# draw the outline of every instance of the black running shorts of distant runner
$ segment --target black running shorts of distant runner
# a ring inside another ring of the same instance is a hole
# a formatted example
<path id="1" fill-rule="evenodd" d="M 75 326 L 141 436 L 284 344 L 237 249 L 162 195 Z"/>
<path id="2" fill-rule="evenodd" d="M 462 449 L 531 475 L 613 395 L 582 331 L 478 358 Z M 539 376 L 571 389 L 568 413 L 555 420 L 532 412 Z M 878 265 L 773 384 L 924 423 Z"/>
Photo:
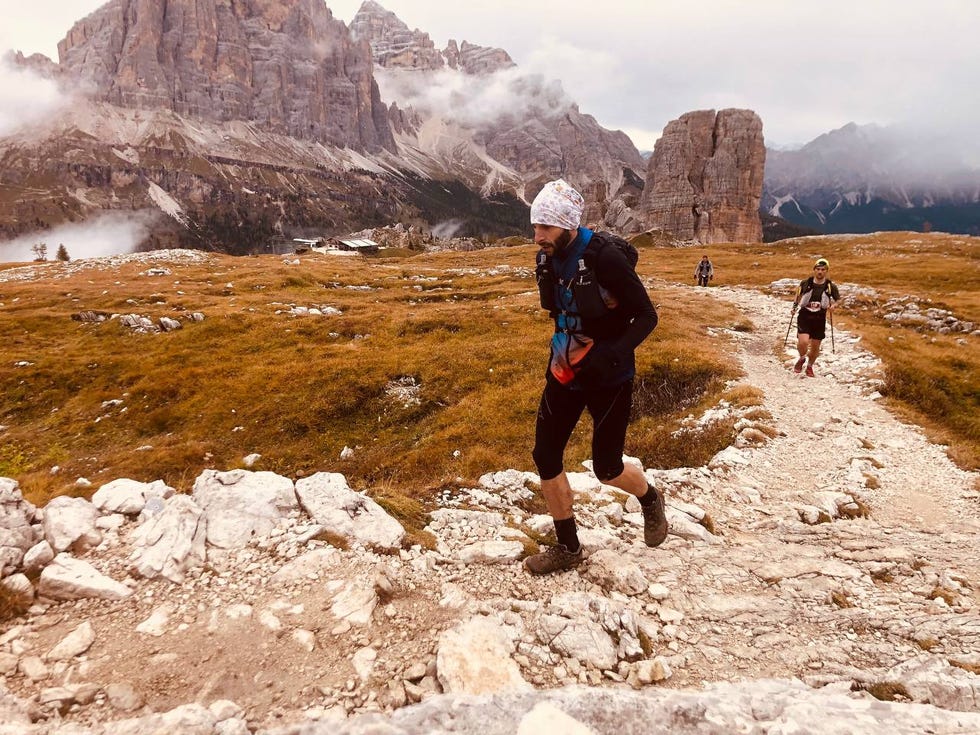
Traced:
<path id="1" fill-rule="evenodd" d="M 798 333 L 803 334 L 807 334 L 812 340 L 823 340 L 826 335 L 826 312 L 822 310 L 816 312 L 812 312 L 806 309 L 801 309 L 798 318 Z"/>

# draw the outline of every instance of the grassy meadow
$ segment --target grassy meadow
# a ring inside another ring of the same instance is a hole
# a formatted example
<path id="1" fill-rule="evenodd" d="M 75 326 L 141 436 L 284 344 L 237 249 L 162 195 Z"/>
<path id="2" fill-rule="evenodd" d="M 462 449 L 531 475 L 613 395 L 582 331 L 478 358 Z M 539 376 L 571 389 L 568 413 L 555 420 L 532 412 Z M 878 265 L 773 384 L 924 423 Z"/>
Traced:
<path id="1" fill-rule="evenodd" d="M 337 471 L 405 516 L 419 512 L 432 493 L 505 467 L 530 470 L 534 423 L 552 325 L 538 304 L 532 269 L 535 247 L 527 244 L 465 253 L 389 253 L 377 258 L 346 258 L 311 254 L 286 258 L 210 256 L 210 262 L 169 264 L 170 276 L 140 275 L 154 264 L 132 262 L 107 270 L 50 263 L 37 280 L 0 282 L 0 475 L 18 479 L 26 496 L 37 504 L 64 493 L 87 495 L 112 478 L 162 479 L 186 492 L 203 468 L 240 468 L 245 454 L 262 454 L 254 468 L 297 477 L 320 471 Z M 719 245 L 697 250 L 641 247 L 639 270 L 660 310 L 661 325 L 639 350 L 636 404 L 627 450 L 655 468 L 701 464 L 732 440 L 731 426 L 713 425 L 697 438 L 671 436 L 682 418 L 725 399 L 750 404 L 759 398 L 739 378 L 724 331 L 753 329 L 743 316 L 706 290 L 684 289 L 703 250 L 716 267 L 715 285 L 767 286 L 773 279 L 806 277 L 816 256 L 829 257 L 834 281 L 874 287 L 880 297 L 861 300 L 838 316 L 838 325 L 857 331 L 888 366 L 887 396 L 912 419 L 925 422 L 962 465 L 977 468 L 980 448 L 977 412 L 980 363 L 973 336 L 924 335 L 883 321 L 879 305 L 892 296 L 915 295 L 980 324 L 978 239 L 891 232 L 858 238 L 832 236 L 761 245 Z M 86 310 L 176 317 L 200 310 L 207 319 L 167 334 L 137 334 L 115 320 L 97 324 L 71 321 L 71 314 Z M 574 434 L 565 466 L 589 457 L 587 419 Z M 292 316 L 291 306 L 337 308 L 341 315 Z M 90 479 L 92 489 L 76 488 L 77 477 Z M 418 387 L 408 399 L 393 388 Z"/>
<path id="2" fill-rule="evenodd" d="M 319 471 L 342 471 L 354 486 L 385 496 L 423 498 L 440 488 L 509 467 L 532 470 L 533 424 L 545 368 L 552 323 L 538 305 L 532 269 L 535 247 L 529 245 L 476 252 L 366 258 L 303 255 L 298 266 L 284 264 L 284 257 L 213 257 L 209 264 L 169 264 L 172 276 L 141 276 L 152 264 L 134 262 L 105 271 L 90 268 L 65 276 L 75 265 L 48 265 L 39 280 L 0 282 L 0 343 L 5 345 L 0 371 L 0 475 L 18 479 L 27 497 L 39 504 L 60 493 L 91 494 L 73 483 L 83 476 L 97 486 L 115 478 L 160 479 L 187 491 L 203 468 L 240 468 L 245 454 L 262 454 L 255 468 L 295 477 Z M 702 294 L 656 287 L 654 297 L 662 304 L 663 324 L 639 351 L 640 378 L 635 427 L 629 449 L 653 466 L 673 466 L 706 459 L 731 441 L 727 430 L 694 447 L 669 436 L 677 422 L 699 403 L 714 403 L 737 373 L 724 357 L 726 347 L 705 336 L 707 327 L 734 326 L 739 318 L 735 310 Z M 115 321 L 82 324 L 69 317 L 84 310 L 176 317 L 200 310 L 207 319 L 167 334 L 138 334 Z M 289 306 L 330 306 L 343 312 L 333 316 L 291 316 Z M 569 461 L 589 458 L 586 426 L 575 434 Z M 405 400 L 388 387 L 393 384 L 418 385 L 417 401 Z M 342 460 L 344 446 L 354 451 Z"/>

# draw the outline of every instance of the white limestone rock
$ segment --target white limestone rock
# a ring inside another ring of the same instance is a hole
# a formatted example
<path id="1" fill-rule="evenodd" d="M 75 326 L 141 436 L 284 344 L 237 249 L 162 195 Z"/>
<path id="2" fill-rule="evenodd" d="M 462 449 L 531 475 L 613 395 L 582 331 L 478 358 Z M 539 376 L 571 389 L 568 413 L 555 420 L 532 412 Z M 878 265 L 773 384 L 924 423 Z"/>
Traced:
<path id="1" fill-rule="evenodd" d="M 16 481 L 5 477 L 0 477 L 0 577 L 11 574 L 20 569 L 25 553 L 38 542 L 37 533 L 33 526 L 37 517 L 37 508 L 24 499 Z"/>
<path id="2" fill-rule="evenodd" d="M 946 657 L 931 655 L 923 655 L 897 665 L 888 670 L 882 677 L 882 681 L 900 683 L 916 702 L 932 704 L 945 709 L 966 712 L 980 712 L 980 676 L 957 666 L 953 666 Z"/>
<path id="3" fill-rule="evenodd" d="M 242 469 L 225 472 L 206 470 L 196 480 L 193 487 L 193 498 L 206 514 L 207 542 L 222 549 L 237 549 L 245 546 L 255 538 L 266 537 L 286 514 L 297 507 L 295 491 L 292 481 L 271 472 L 250 472 Z"/>
<path id="4" fill-rule="evenodd" d="M 511 657 L 515 644 L 515 633 L 495 619 L 481 616 L 469 619 L 440 635 L 437 656 L 437 669 L 439 681 L 446 692 L 461 694 L 481 695 L 501 692 L 530 690 L 531 686 L 522 676 L 517 665 Z"/>
<path id="5" fill-rule="evenodd" d="M 351 489 L 343 475 L 338 473 L 317 473 L 309 477 L 299 480 L 296 485 L 296 494 L 302 507 L 314 520 L 328 531 L 371 548 L 383 550 L 394 550 L 399 549 L 405 534 L 404 528 L 372 499 Z"/>
<path id="6" fill-rule="evenodd" d="M 458 559 L 467 564 L 483 564 L 487 565 L 510 564 L 520 559 L 524 552 L 524 545 L 516 541 L 484 540 L 463 547 L 457 554 Z"/>
<path id="7" fill-rule="evenodd" d="M 673 674 L 671 667 L 663 657 L 658 656 L 655 659 L 639 661 L 633 664 L 633 669 L 635 672 L 638 683 L 642 685 L 647 685 L 669 679 Z"/>
<path id="8" fill-rule="evenodd" d="M 326 589 L 331 598 L 330 611 L 337 619 L 348 622 L 353 625 L 365 625 L 369 623 L 378 602 L 378 597 L 374 585 L 368 586 L 352 582 L 343 582 L 335 581 L 327 584 Z"/>
<path id="9" fill-rule="evenodd" d="M 665 510 L 670 535 L 674 535 L 688 540 L 699 541 L 710 544 L 722 544 L 722 539 L 712 533 L 685 513 L 676 510 L 669 506 Z M 642 515 L 639 520 L 642 526 Z"/>
<path id="10" fill-rule="evenodd" d="M 555 615 L 545 615 L 540 618 L 537 634 L 538 640 L 567 658 L 572 658 L 601 670 L 614 669 L 618 660 L 617 647 L 603 628 L 593 621 L 579 618 L 573 619 Z"/>
<path id="11" fill-rule="evenodd" d="M 61 553 L 41 573 L 38 591 L 40 596 L 53 600 L 71 600 L 87 598 L 96 598 L 108 600 L 120 600 L 128 597 L 133 593 L 128 587 L 102 574 L 87 562 L 77 559 L 66 553 Z"/>
<path id="12" fill-rule="evenodd" d="M 206 557 L 206 545 L 207 523 L 203 510 L 187 495 L 175 495 L 165 501 L 162 512 L 145 519 L 133 532 L 131 538 L 134 548 L 130 561 L 132 571 L 145 578 L 151 579 L 161 576 L 175 583 L 182 583 L 188 570 L 203 565 Z"/>
<path id="13" fill-rule="evenodd" d="M 46 660 L 53 661 L 69 660 L 86 652 L 96 640 L 95 631 L 90 621 L 84 621 L 47 653 Z"/>
<path id="14" fill-rule="evenodd" d="M 628 595 L 638 595 L 646 591 L 650 584 L 637 564 L 611 550 L 603 549 L 592 554 L 589 559 L 589 563 L 584 571 L 584 575 L 607 590 L 613 590 Z"/>
<path id="15" fill-rule="evenodd" d="M 104 514 L 117 513 L 131 516 L 140 514 L 151 497 L 166 499 L 174 495 L 176 491 L 160 480 L 149 483 L 139 482 L 131 479 L 121 478 L 103 485 L 95 492 L 92 498 L 92 504 Z"/>
<path id="16" fill-rule="evenodd" d="M 153 610 L 150 616 L 136 626 L 135 630 L 139 633 L 156 637 L 162 636 L 166 631 L 167 626 L 174 609 L 172 605 L 166 604 L 159 606 Z"/>
<path id="17" fill-rule="evenodd" d="M 351 663 L 357 675 L 362 682 L 367 682 L 370 678 L 378 657 L 378 651 L 371 647 L 364 647 L 355 652 L 351 659 Z"/>
<path id="18" fill-rule="evenodd" d="M 56 553 L 70 550 L 76 553 L 83 553 L 102 542 L 102 533 L 95 525 L 99 515 L 97 508 L 90 502 L 82 498 L 60 496 L 51 500 L 44 508 L 43 532 L 45 538 Z"/>

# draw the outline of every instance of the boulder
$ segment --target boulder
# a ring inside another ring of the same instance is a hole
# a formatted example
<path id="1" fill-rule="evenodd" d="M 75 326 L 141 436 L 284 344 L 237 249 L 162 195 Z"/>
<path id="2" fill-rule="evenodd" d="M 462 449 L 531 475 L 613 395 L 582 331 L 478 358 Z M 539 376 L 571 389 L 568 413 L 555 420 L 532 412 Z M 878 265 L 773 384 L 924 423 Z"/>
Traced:
<path id="1" fill-rule="evenodd" d="M 372 548 L 384 550 L 394 550 L 399 548 L 405 534 L 404 528 L 372 499 L 351 489 L 343 475 L 338 473 L 318 473 L 300 480 L 296 483 L 296 494 L 303 509 L 327 531 Z"/>
<path id="2" fill-rule="evenodd" d="M 443 633 L 439 639 L 437 658 L 438 679 L 446 692 L 479 695 L 531 689 L 531 685 L 524 680 L 517 665 L 510 656 L 515 648 L 514 633 L 496 620 L 482 616 L 472 618 Z"/>
<path id="3" fill-rule="evenodd" d="M 41 573 L 38 590 L 38 595 L 54 600 L 72 600 L 86 598 L 96 598 L 110 600 L 121 600 L 133 594 L 128 587 L 102 574 L 87 562 L 77 559 L 66 553 L 61 553 Z"/>
<path id="4" fill-rule="evenodd" d="M 103 513 L 120 513 L 126 515 L 138 515 L 144 508 L 148 499 L 154 497 L 165 499 L 175 495 L 175 490 L 159 480 L 149 483 L 145 483 L 123 478 L 115 480 L 102 486 L 93 494 L 92 501 L 93 505 Z"/>
<path id="5" fill-rule="evenodd" d="M 206 557 L 206 546 L 207 522 L 202 509 L 187 495 L 176 495 L 165 501 L 163 509 L 159 514 L 145 518 L 130 537 L 135 549 L 130 558 L 132 571 L 141 576 L 150 579 L 161 576 L 175 583 L 183 582 L 187 570 L 203 565 Z"/>
<path id="6" fill-rule="evenodd" d="M 101 543 L 103 533 L 95 526 L 99 515 L 98 509 L 86 499 L 64 496 L 53 498 L 45 507 L 43 525 L 44 536 L 55 552 L 70 550 L 77 553 L 83 553 Z"/>
<path id="7" fill-rule="evenodd" d="M 296 508 L 296 496 L 292 481 L 271 472 L 251 472 L 243 470 L 224 472 L 205 470 L 196 480 L 193 487 L 193 498 L 206 514 L 207 542 L 220 548 L 231 549 L 244 547 L 254 538 L 266 536 L 289 511 Z"/>

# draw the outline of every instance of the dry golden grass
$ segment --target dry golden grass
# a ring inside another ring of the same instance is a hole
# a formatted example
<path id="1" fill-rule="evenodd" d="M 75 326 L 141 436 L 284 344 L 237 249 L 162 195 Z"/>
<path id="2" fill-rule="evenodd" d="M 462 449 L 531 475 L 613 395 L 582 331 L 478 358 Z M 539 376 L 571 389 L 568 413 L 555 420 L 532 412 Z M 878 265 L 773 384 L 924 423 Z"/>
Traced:
<path id="1" fill-rule="evenodd" d="M 980 327 L 980 238 L 939 233 L 892 232 L 875 234 L 810 237 L 756 245 L 732 244 L 713 245 L 697 249 L 657 249 L 658 276 L 669 281 L 690 282 L 690 272 L 703 249 L 716 267 L 713 286 L 737 285 L 766 289 L 771 282 L 785 278 L 801 280 L 809 275 L 816 257 L 827 257 L 831 263 L 830 278 L 839 284 L 855 284 L 876 289 L 877 298 L 857 297 L 836 315 L 836 326 L 860 334 L 864 345 L 881 359 L 886 370 L 883 392 L 890 406 L 909 421 L 923 426 L 934 441 L 949 445 L 949 456 L 965 469 L 980 469 L 980 354 L 977 337 L 966 334 L 944 335 L 930 332 L 924 333 L 884 320 L 884 306 L 889 299 L 911 296 L 924 306 L 948 309 L 960 320 Z M 782 348 L 777 344 L 774 349 L 781 360 Z M 827 339 L 824 349 L 832 347 Z"/>
<path id="2" fill-rule="evenodd" d="M 475 481 L 482 473 L 512 467 L 530 470 L 533 426 L 545 368 L 552 323 L 538 306 L 532 271 L 534 249 L 531 245 L 472 252 L 369 259 L 308 255 L 295 267 L 276 257 L 214 257 L 210 264 L 175 264 L 169 277 L 140 276 L 149 266 L 134 262 L 109 271 L 51 268 L 42 280 L 0 282 L 0 340 L 6 347 L 0 370 L 0 423 L 6 426 L 0 446 L 0 475 L 15 477 L 35 504 L 64 493 L 81 494 L 74 478 L 86 477 L 96 486 L 121 476 L 147 481 L 159 478 L 186 492 L 203 468 L 238 468 L 249 452 L 263 455 L 256 467 L 295 478 L 319 471 L 343 472 L 355 487 L 370 490 L 417 534 L 424 525 L 422 509 L 397 500 L 408 496 L 424 504 L 437 487 Z M 652 293 L 661 306 L 662 325 L 640 349 L 636 420 L 629 450 L 654 467 L 696 463 L 723 446 L 724 437 L 711 437 L 708 446 L 658 446 L 689 410 L 716 402 L 726 382 L 737 377 L 724 357 L 724 339 L 708 337 L 706 330 L 734 323 L 736 311 L 709 298 L 660 289 Z M 71 321 L 70 314 L 84 310 L 176 317 L 197 310 L 207 319 L 170 334 L 136 334 L 114 321 L 94 325 Z M 589 428 L 584 420 L 567 449 L 568 467 L 589 457 Z M 404 403 L 386 393 L 388 382 L 406 377 L 420 385 L 417 403 Z M 289 305 L 339 307 L 340 316 L 290 316 Z M 647 256 L 639 267 L 646 277 L 657 259 Z M 339 458 L 344 446 L 354 449 L 350 459 Z"/>
<path id="3" fill-rule="evenodd" d="M 746 383 L 737 383 L 727 390 L 725 394 L 725 399 L 729 401 L 733 406 L 742 408 L 763 406 L 765 395 L 761 389 Z M 745 413 L 744 416 L 749 419 L 760 418 L 772 418 L 768 411 L 758 408 Z"/>
<path id="4" fill-rule="evenodd" d="M 256 468 L 296 477 L 319 471 L 343 472 L 354 486 L 382 497 L 422 544 L 423 509 L 436 489 L 475 481 L 481 473 L 511 467 L 530 470 L 534 417 L 543 381 L 551 323 L 539 307 L 532 275 L 534 247 L 530 244 L 468 253 L 402 254 L 373 259 L 306 256 L 294 267 L 275 257 L 213 257 L 209 264 L 174 264 L 172 277 L 141 277 L 148 265 L 133 262 L 108 272 L 89 268 L 65 277 L 77 264 L 46 267 L 43 280 L 0 282 L 0 426 L 0 475 L 18 478 L 27 496 L 39 505 L 55 495 L 91 493 L 74 487 L 75 477 L 87 477 L 97 486 L 114 478 L 161 479 L 186 492 L 203 468 L 239 468 L 246 453 L 263 454 Z M 764 245 L 720 245 L 707 248 L 718 272 L 714 283 L 764 288 L 774 279 L 806 276 L 815 256 L 830 257 L 832 279 L 878 288 L 879 302 L 864 300 L 839 314 L 838 325 L 859 333 L 889 368 L 886 392 L 893 405 L 951 445 L 950 454 L 966 467 L 979 467 L 980 350 L 961 347 L 954 337 L 928 337 L 883 321 L 879 305 L 892 296 L 913 295 L 951 309 L 962 319 L 980 323 L 977 238 L 892 233 L 865 237 L 804 239 Z M 678 431 L 680 419 L 725 399 L 742 408 L 762 402 L 757 389 L 746 385 L 724 388 L 738 377 L 720 330 L 750 328 L 738 312 L 705 289 L 676 289 L 670 282 L 688 282 L 695 252 L 686 249 L 642 248 L 638 271 L 650 285 L 662 321 L 638 351 L 637 391 L 627 450 L 652 467 L 699 466 L 733 440 L 733 426 L 716 422 L 696 434 Z M 196 310 L 208 319 L 171 334 L 137 335 L 114 321 L 98 325 L 72 322 L 69 314 L 84 310 L 176 317 Z M 589 457 L 590 424 L 586 418 L 574 433 L 565 457 L 568 468 Z M 411 377 L 420 387 L 418 403 L 405 405 L 386 394 L 388 381 Z M 289 305 L 339 307 L 341 316 L 290 316 Z M 399 496 L 417 500 L 420 506 L 398 505 Z M 339 458 L 345 445 L 355 450 L 349 459 Z"/>
<path id="5" fill-rule="evenodd" d="M 867 692 L 877 699 L 883 701 L 912 701 L 912 697 L 908 692 L 904 685 L 898 682 L 876 682 L 871 684 L 855 683 L 852 686 L 852 690 L 862 690 Z"/>
<path id="6" fill-rule="evenodd" d="M 948 660 L 951 665 L 976 675 L 980 675 L 980 665 L 952 658 Z"/>

